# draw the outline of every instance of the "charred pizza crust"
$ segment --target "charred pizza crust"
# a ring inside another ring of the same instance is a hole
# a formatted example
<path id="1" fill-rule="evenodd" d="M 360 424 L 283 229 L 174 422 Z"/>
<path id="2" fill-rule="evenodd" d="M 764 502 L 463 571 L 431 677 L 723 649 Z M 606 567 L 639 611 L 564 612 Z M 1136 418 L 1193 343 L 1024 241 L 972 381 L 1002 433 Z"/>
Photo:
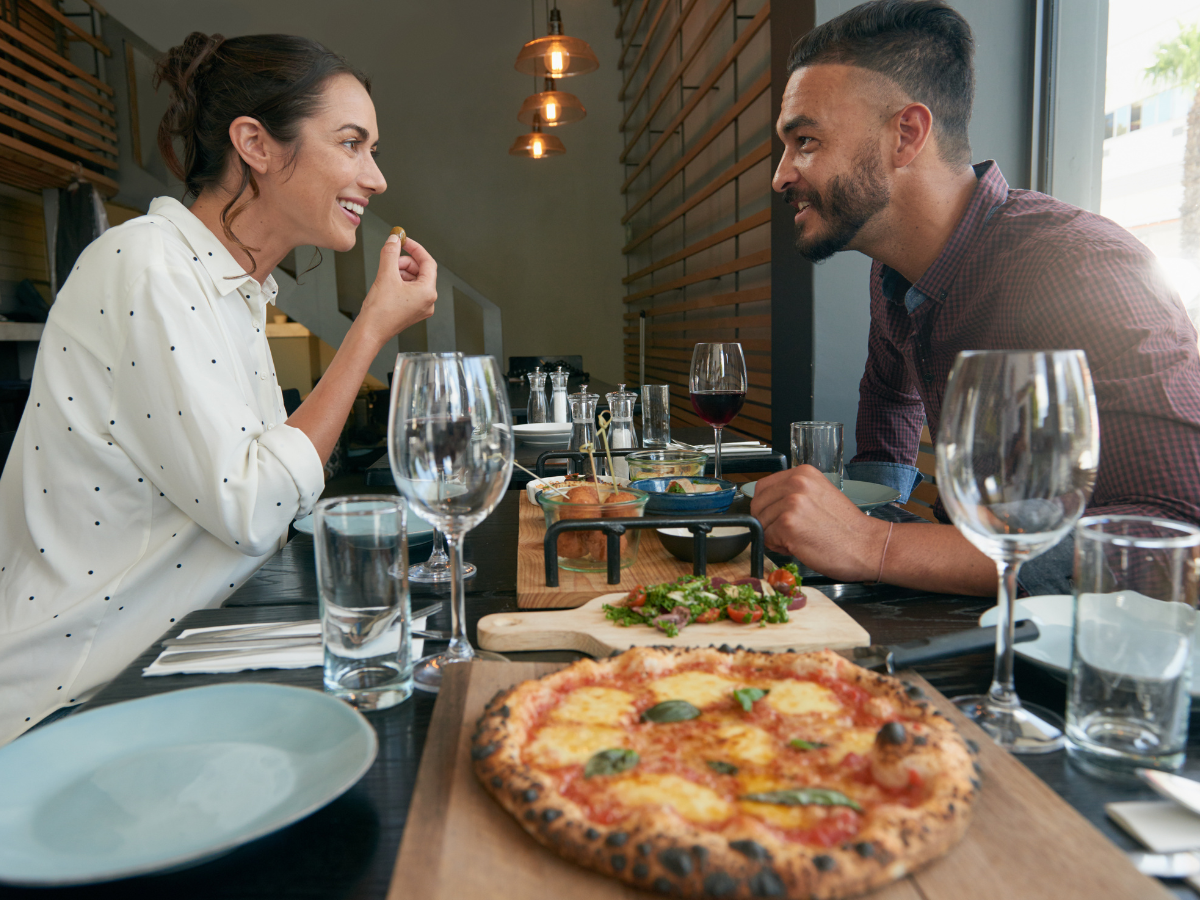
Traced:
<path id="1" fill-rule="evenodd" d="M 948 851 L 964 834 L 980 784 L 968 745 L 947 720 L 922 700 L 920 691 L 894 678 L 869 672 L 828 651 L 802 654 L 765 654 L 724 647 L 719 649 L 636 648 L 602 661 L 582 660 L 558 672 L 498 693 L 486 707 L 471 741 L 475 773 L 485 788 L 536 840 L 569 860 L 642 888 L 685 897 L 780 897 L 828 900 L 852 896 L 897 880 Z M 888 721 L 879 731 L 870 750 L 872 771 L 876 779 L 903 778 L 913 769 L 925 773 L 921 803 L 913 807 L 887 803 L 872 810 L 854 838 L 826 849 L 788 839 L 764 822 L 744 821 L 737 834 L 706 829 L 678 815 L 670 805 L 637 806 L 613 825 L 595 823 L 581 805 L 557 790 L 555 776 L 524 760 L 523 751 L 542 716 L 573 688 L 702 670 L 719 675 L 760 665 L 798 679 L 829 674 L 863 689 Z"/>

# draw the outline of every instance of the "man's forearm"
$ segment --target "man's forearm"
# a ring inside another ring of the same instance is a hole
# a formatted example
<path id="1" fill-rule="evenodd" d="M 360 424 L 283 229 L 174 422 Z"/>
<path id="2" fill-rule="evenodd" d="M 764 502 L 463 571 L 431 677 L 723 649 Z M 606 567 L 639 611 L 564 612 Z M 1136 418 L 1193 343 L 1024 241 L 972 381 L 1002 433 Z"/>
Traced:
<path id="1" fill-rule="evenodd" d="M 952 525 L 929 523 L 897 523 L 893 529 L 884 562 L 882 580 L 890 584 L 939 592 L 985 596 L 996 594 L 998 579 L 996 564 L 975 547 Z"/>

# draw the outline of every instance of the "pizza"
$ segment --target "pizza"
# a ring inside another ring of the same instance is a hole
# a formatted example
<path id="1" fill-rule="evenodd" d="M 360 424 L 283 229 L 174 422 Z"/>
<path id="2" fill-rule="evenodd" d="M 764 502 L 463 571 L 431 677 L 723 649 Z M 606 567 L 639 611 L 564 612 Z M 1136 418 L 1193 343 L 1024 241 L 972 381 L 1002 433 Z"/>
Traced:
<path id="1" fill-rule="evenodd" d="M 950 849 L 965 832 L 980 785 L 976 751 L 913 685 L 862 669 L 832 651 L 770 654 L 726 647 L 701 649 L 635 648 L 605 660 L 586 660 L 499 693 L 486 707 L 472 740 L 473 766 L 482 785 L 535 839 L 571 861 L 646 889 L 687 897 L 842 898 L 852 896 L 900 878 Z"/>

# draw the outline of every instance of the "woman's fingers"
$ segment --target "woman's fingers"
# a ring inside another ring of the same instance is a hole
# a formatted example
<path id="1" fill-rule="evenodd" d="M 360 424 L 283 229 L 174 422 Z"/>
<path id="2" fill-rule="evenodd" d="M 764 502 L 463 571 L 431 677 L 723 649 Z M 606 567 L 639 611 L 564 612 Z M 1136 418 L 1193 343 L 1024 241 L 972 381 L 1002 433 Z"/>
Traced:
<path id="1" fill-rule="evenodd" d="M 404 248 L 412 261 L 417 267 L 415 273 L 418 280 L 432 284 L 436 283 L 437 264 L 433 258 L 422 245 L 410 237 L 405 243 Z"/>

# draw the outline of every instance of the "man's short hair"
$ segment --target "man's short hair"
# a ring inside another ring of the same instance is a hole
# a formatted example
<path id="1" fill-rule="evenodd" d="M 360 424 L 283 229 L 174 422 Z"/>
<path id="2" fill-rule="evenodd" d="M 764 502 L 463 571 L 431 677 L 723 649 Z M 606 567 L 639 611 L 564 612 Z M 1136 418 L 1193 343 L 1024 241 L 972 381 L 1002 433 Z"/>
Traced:
<path id="1" fill-rule="evenodd" d="M 951 164 L 968 164 L 971 158 L 968 130 L 974 96 L 973 35 L 965 18 L 940 0 L 873 0 L 856 7 L 814 28 L 795 43 L 787 60 L 788 75 L 800 68 L 823 63 L 849 65 L 873 71 L 895 82 L 912 99 L 931 109 L 940 158 Z"/>

